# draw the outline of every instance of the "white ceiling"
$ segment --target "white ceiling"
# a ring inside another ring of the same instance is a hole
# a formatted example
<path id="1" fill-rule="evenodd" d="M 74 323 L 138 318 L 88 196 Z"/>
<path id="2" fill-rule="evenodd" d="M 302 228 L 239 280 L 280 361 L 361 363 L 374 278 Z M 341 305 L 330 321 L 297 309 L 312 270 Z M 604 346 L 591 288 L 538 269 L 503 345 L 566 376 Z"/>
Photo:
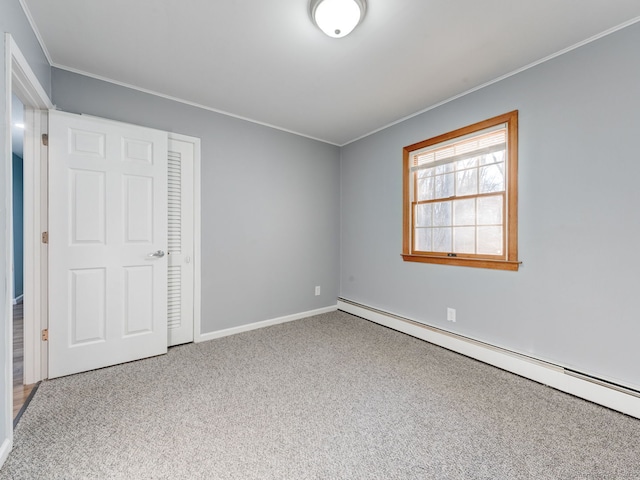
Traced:
<path id="1" fill-rule="evenodd" d="M 52 65 L 140 88 L 331 143 L 341 145 L 575 45 L 618 26 L 640 20 L 640 0 L 369 0 L 365 21 L 350 35 L 341 39 L 327 38 L 309 19 L 308 0 L 21 0 L 37 31 Z"/>

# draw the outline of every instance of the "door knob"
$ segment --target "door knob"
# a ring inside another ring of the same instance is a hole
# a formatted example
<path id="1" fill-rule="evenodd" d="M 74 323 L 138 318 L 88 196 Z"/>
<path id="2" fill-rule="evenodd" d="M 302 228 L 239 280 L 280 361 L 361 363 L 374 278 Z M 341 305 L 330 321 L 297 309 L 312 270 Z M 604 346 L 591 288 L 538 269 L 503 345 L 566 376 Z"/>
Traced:
<path id="1" fill-rule="evenodd" d="M 165 252 L 161 250 L 157 250 L 157 251 L 152 253 L 147 256 L 149 257 L 158 258 L 162 258 L 165 254 Z"/>

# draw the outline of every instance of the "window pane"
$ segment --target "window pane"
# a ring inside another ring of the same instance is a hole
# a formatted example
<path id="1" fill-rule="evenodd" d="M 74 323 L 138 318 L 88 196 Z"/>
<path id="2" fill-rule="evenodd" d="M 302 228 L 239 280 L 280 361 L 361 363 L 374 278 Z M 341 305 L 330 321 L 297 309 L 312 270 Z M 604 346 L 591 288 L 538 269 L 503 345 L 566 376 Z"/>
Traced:
<path id="1" fill-rule="evenodd" d="M 447 202 L 440 202 L 432 204 L 433 206 L 433 226 L 449 226 L 452 224 L 451 219 L 451 201 Z"/>
<path id="2" fill-rule="evenodd" d="M 495 196 L 483 197 L 478 198 L 478 214 L 477 225 L 501 225 L 503 222 L 503 198 L 500 194 Z"/>
<path id="3" fill-rule="evenodd" d="M 454 243 L 454 252 L 459 253 L 475 253 L 475 227 L 453 227 Z"/>
<path id="4" fill-rule="evenodd" d="M 478 188 L 477 179 L 478 169 L 471 169 L 469 170 L 464 170 L 456 173 L 456 195 L 472 195 L 478 193 Z"/>
<path id="5" fill-rule="evenodd" d="M 452 252 L 452 233 L 451 228 L 433 228 L 433 247 L 432 251 L 437 252 Z"/>
<path id="6" fill-rule="evenodd" d="M 416 226 L 420 227 L 423 226 L 432 226 L 432 204 L 423 204 L 421 205 L 417 205 L 416 210 Z"/>
<path id="7" fill-rule="evenodd" d="M 427 177 L 425 178 L 418 179 L 417 186 L 418 191 L 416 200 L 419 201 L 432 199 L 434 198 L 433 194 L 434 188 L 434 177 Z"/>
<path id="8" fill-rule="evenodd" d="M 440 165 L 436 167 L 435 168 L 436 172 L 434 173 L 438 174 L 442 174 L 446 173 L 453 172 L 453 164 L 451 163 L 445 163 L 447 164 Z"/>
<path id="9" fill-rule="evenodd" d="M 417 169 L 416 175 L 417 173 L 418 178 L 432 177 L 435 173 L 435 168 L 431 167 L 433 168 L 426 168 L 418 170 Z"/>
<path id="10" fill-rule="evenodd" d="M 480 193 L 487 193 L 503 191 L 505 190 L 504 163 L 499 163 L 480 168 L 479 174 L 480 176 Z"/>
<path id="11" fill-rule="evenodd" d="M 502 227 L 485 226 L 477 227 L 477 234 L 478 240 L 477 242 L 478 254 L 502 255 L 503 251 Z"/>
<path id="12" fill-rule="evenodd" d="M 454 195 L 454 176 L 452 173 L 450 174 L 439 175 L 435 177 L 435 196 L 432 198 L 448 198 Z"/>
<path id="13" fill-rule="evenodd" d="M 431 236 L 432 229 L 428 228 L 415 228 L 415 249 L 418 251 L 432 251 L 432 247 Z"/>
<path id="14" fill-rule="evenodd" d="M 472 157 L 474 158 L 470 158 L 462 160 L 456 162 L 456 170 L 460 170 L 472 167 L 477 167 L 478 157 Z"/>
<path id="15" fill-rule="evenodd" d="M 487 165 L 493 163 L 503 162 L 504 160 L 505 151 L 503 150 L 504 151 L 495 152 L 490 154 L 484 155 L 480 157 L 480 165 Z"/>
<path id="16" fill-rule="evenodd" d="M 462 225 L 471 226 L 476 224 L 476 214 L 475 205 L 476 199 L 472 198 L 472 199 L 457 200 L 453 201 L 453 225 Z"/>

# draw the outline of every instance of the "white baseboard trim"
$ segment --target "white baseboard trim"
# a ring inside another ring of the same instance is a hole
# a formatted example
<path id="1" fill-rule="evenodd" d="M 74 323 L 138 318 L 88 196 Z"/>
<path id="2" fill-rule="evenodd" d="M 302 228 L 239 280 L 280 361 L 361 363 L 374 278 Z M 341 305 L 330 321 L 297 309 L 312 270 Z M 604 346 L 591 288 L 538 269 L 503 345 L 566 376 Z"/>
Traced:
<path id="1" fill-rule="evenodd" d="M 294 321 L 300 319 L 335 311 L 338 309 L 337 305 L 333 305 L 331 306 L 322 308 L 290 315 L 272 319 L 257 322 L 236 327 L 200 334 L 194 341 L 198 343 L 224 337 L 236 334 L 288 322 Z"/>
<path id="2" fill-rule="evenodd" d="M 632 391 L 626 392 L 624 387 L 608 386 L 605 381 L 600 382 L 579 378 L 568 372 L 562 367 L 457 335 L 382 311 L 344 299 L 338 299 L 338 309 L 437 345 L 546 385 L 559 390 L 607 407 L 640 419 L 640 397 Z"/>
<path id="3" fill-rule="evenodd" d="M 22 294 L 12 300 L 13 305 L 15 305 L 23 303 L 24 295 Z"/>
<path id="4" fill-rule="evenodd" d="M 10 453 L 11 452 L 12 442 L 10 438 L 6 438 L 0 447 L 0 468 L 2 468 Z"/>

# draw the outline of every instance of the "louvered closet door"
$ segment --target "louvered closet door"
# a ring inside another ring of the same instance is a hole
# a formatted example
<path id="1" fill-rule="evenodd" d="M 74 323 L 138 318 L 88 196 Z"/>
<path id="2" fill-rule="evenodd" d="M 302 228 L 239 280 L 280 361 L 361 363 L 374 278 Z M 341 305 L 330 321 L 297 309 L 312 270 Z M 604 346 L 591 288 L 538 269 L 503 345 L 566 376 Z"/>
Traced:
<path id="1" fill-rule="evenodd" d="M 194 229 L 194 198 L 193 193 L 194 171 L 194 143 L 169 137 L 168 152 L 168 309 L 167 313 L 168 327 L 168 345 L 172 346 L 193 341 L 194 297 L 194 261 L 193 257 L 194 243 L 193 233 Z"/>

